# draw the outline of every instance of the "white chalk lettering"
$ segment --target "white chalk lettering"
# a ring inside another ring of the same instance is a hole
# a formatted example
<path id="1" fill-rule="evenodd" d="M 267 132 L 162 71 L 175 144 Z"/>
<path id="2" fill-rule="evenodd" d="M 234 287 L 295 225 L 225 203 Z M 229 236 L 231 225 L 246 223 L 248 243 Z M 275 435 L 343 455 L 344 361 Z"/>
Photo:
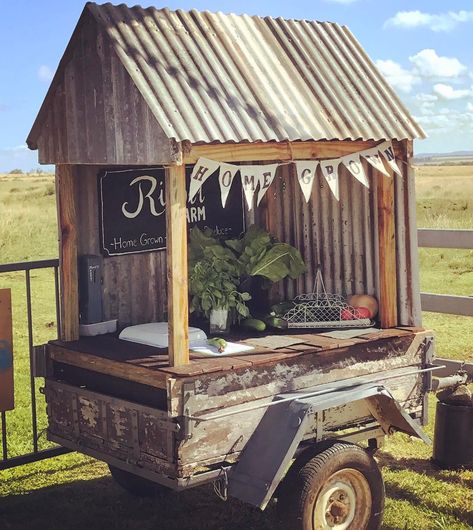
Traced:
<path id="1" fill-rule="evenodd" d="M 145 175 L 137 177 L 130 182 L 130 187 L 137 183 L 138 183 L 139 196 L 138 205 L 135 210 L 130 212 L 127 208 L 128 202 L 124 202 L 122 205 L 122 212 L 124 216 L 130 219 L 136 218 L 141 212 L 143 208 L 145 199 L 148 199 L 149 203 L 150 212 L 153 216 L 157 217 L 163 214 L 165 210 L 164 207 L 164 196 L 162 188 L 158 195 L 158 202 L 161 207 L 159 213 L 156 209 L 155 199 L 153 194 L 157 186 L 157 181 L 155 177 Z M 143 194 L 142 185 L 142 181 L 148 181 L 151 185 L 146 195 Z"/>

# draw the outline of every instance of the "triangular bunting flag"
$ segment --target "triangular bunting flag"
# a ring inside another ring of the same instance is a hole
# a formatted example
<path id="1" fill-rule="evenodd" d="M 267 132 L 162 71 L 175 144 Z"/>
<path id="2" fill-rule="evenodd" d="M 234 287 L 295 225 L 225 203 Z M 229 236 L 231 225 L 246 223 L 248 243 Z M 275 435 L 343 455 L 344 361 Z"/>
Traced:
<path id="1" fill-rule="evenodd" d="M 258 178 L 259 186 L 258 194 L 257 199 L 257 207 L 261 201 L 267 190 L 273 181 L 279 164 L 270 164 L 268 165 L 264 165 L 256 166 L 259 170 Z"/>
<path id="2" fill-rule="evenodd" d="M 377 148 L 373 148 L 359 153 L 362 157 L 366 159 L 366 161 L 378 171 L 386 176 L 390 176 L 386 170 Z"/>
<path id="3" fill-rule="evenodd" d="M 341 158 L 341 161 L 354 177 L 366 187 L 369 188 L 369 181 L 366 175 L 363 167 L 361 162 L 359 154 L 351 154 L 353 155 L 348 155 Z"/>
<path id="4" fill-rule="evenodd" d="M 402 173 L 397 165 L 393 147 L 391 141 L 386 141 L 376 147 L 381 153 L 392 170 L 400 176 L 402 177 Z"/>
<path id="5" fill-rule="evenodd" d="M 320 165 L 322 173 L 328 184 L 333 194 L 337 201 L 339 201 L 339 184 L 338 167 L 340 163 L 340 159 L 333 159 L 331 160 L 324 160 L 320 161 Z"/>
<path id="6" fill-rule="evenodd" d="M 250 211 L 253 205 L 253 198 L 258 182 L 258 177 L 260 170 L 259 166 L 253 165 L 246 166 L 239 166 L 241 178 L 242 186 L 247 204 Z"/>
<path id="7" fill-rule="evenodd" d="M 319 161 L 306 160 L 308 161 L 296 161 L 295 163 L 297 175 L 297 178 L 306 201 L 307 203 L 309 200 L 311 195 L 313 184 L 316 174 L 316 169 L 318 165 Z"/>
<path id="8" fill-rule="evenodd" d="M 188 198 L 190 202 L 195 196 L 205 181 L 220 167 L 220 163 L 209 159 L 203 158 L 199 158 L 193 169 L 190 179 L 189 194 Z"/>
<path id="9" fill-rule="evenodd" d="M 226 203 L 234 178 L 236 174 L 240 167 L 232 164 L 221 163 L 220 166 L 219 180 L 221 196 L 222 206 L 225 208 Z"/>

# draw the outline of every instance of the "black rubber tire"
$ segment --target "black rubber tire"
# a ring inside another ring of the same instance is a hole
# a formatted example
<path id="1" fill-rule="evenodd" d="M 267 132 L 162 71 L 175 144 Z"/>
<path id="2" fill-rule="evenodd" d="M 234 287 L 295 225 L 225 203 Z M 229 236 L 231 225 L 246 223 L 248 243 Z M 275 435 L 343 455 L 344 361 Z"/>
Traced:
<path id="1" fill-rule="evenodd" d="M 381 473 L 374 459 L 367 451 L 356 445 L 339 442 L 327 446 L 326 443 L 316 455 L 313 449 L 302 454 L 294 463 L 278 491 L 278 499 L 279 513 L 284 522 L 284 527 L 293 530 L 316 530 L 313 520 L 313 514 L 317 504 L 318 496 L 331 476 L 338 472 L 345 470 L 354 470 L 360 473 L 367 482 L 371 496 L 371 511 L 367 524 L 362 528 L 351 524 L 346 530 L 379 530 L 381 526 L 384 508 L 385 489 Z"/>
<path id="2" fill-rule="evenodd" d="M 111 474 L 115 481 L 124 489 L 131 494 L 137 497 L 163 497 L 167 496 L 173 492 L 171 489 L 156 483 L 152 481 L 116 467 L 109 464 L 108 466 Z"/>

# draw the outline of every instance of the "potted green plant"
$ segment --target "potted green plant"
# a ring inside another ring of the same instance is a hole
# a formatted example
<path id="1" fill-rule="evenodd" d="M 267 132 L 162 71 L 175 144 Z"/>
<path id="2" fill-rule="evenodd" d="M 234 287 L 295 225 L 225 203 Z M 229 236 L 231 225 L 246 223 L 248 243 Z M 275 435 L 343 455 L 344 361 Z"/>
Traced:
<path id="1" fill-rule="evenodd" d="M 189 289 L 191 298 L 190 305 L 190 311 L 199 313 L 210 319 L 210 334 L 222 334 L 227 332 L 231 322 L 249 316 L 249 311 L 246 303 L 251 297 L 249 293 L 238 289 L 240 281 L 240 267 L 233 252 L 222 245 L 208 233 L 204 233 L 197 229 L 192 229 L 190 237 L 190 254 Z"/>
<path id="2" fill-rule="evenodd" d="M 267 287 L 287 277 L 296 278 L 305 271 L 305 265 L 299 251 L 290 245 L 279 241 L 263 229 L 252 224 L 240 239 L 220 240 L 214 236 L 210 230 L 201 231 L 196 227 L 191 230 L 189 255 L 191 310 L 203 314 L 208 318 L 217 318 L 223 318 L 222 313 L 215 312 L 227 308 L 233 315 L 233 319 L 246 318 L 250 312 L 246 304 L 251 298 L 249 291 L 255 278 L 259 279 L 259 286 Z"/>

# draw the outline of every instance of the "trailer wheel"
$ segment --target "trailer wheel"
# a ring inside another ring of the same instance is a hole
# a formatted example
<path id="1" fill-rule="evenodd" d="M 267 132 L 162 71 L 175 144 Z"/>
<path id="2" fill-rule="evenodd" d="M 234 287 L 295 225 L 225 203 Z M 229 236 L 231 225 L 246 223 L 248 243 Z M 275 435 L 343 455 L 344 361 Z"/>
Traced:
<path id="1" fill-rule="evenodd" d="M 293 530 L 376 530 L 380 528 L 384 506 L 384 483 L 378 467 L 372 456 L 356 445 L 343 443 L 336 443 L 324 450 L 300 466 L 295 462 L 295 472 L 289 471 L 286 485 L 281 489 L 282 496 L 279 500 L 287 527 Z"/>
<path id="2" fill-rule="evenodd" d="M 163 497 L 169 495 L 173 490 L 152 481 L 116 467 L 109 464 L 108 466 L 111 474 L 115 481 L 125 490 L 135 496 L 140 497 Z"/>

